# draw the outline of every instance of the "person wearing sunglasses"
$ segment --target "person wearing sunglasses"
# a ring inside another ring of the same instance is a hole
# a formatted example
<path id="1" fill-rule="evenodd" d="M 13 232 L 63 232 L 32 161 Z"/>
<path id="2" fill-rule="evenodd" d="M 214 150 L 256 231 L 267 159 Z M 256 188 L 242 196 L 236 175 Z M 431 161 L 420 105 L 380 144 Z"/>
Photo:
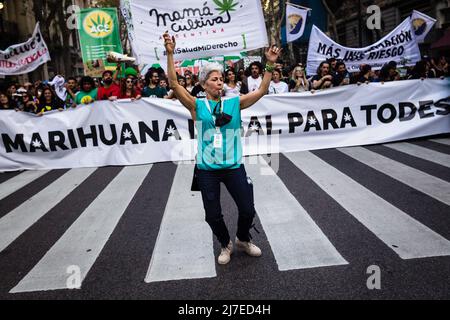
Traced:
<path id="1" fill-rule="evenodd" d="M 118 99 L 126 99 L 137 100 L 141 98 L 142 97 L 141 92 L 141 91 L 137 85 L 137 80 L 135 77 L 129 76 L 127 78 L 122 80 L 120 92 Z"/>

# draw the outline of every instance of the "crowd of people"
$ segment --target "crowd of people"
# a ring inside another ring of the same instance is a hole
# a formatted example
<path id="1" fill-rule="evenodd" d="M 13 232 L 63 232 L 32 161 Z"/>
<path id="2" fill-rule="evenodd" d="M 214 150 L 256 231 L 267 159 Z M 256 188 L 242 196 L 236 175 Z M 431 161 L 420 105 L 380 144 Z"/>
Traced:
<path id="1" fill-rule="evenodd" d="M 166 72 L 161 68 L 150 68 L 143 77 L 134 66 L 123 69 L 119 63 L 115 71 L 108 70 L 104 71 L 100 79 L 85 76 L 80 78 L 70 77 L 66 79 L 59 75 L 55 76 L 51 81 L 37 81 L 33 84 L 29 82 L 24 84 L 10 83 L 4 91 L 0 91 L 0 110 L 13 110 L 27 112 L 41 116 L 50 111 L 62 111 L 85 104 L 90 104 L 95 101 L 104 100 L 130 99 L 137 100 L 143 97 L 148 97 L 168 99 L 177 99 L 176 93 L 168 85 L 169 81 Z M 343 61 L 332 59 L 320 63 L 316 75 L 308 77 L 303 64 L 299 63 L 292 67 L 287 67 L 281 62 L 276 64 L 267 94 L 313 91 L 352 84 L 395 81 L 409 79 L 441 78 L 449 76 L 448 60 L 443 56 L 436 59 L 425 57 L 413 67 L 400 68 L 394 60 L 384 65 L 381 70 L 374 71 L 370 65 L 365 64 L 360 66 L 359 72 L 349 73 Z M 260 87 L 262 81 L 263 67 L 260 62 L 252 62 L 247 69 L 242 68 L 238 70 L 230 67 L 224 72 L 224 83 L 222 95 L 228 97 L 243 95 L 256 90 Z M 187 69 L 183 75 L 177 74 L 177 82 L 193 96 L 199 98 L 205 98 L 205 90 L 198 80 L 198 76 Z"/>

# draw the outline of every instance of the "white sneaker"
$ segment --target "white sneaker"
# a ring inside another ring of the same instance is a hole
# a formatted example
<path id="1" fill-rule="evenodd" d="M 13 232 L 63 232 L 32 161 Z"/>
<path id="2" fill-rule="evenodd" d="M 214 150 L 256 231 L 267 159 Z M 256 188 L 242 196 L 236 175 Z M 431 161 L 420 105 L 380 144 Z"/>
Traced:
<path id="1" fill-rule="evenodd" d="M 240 241 L 236 236 L 236 240 L 235 243 L 238 250 L 246 252 L 249 256 L 256 257 L 258 257 L 262 255 L 262 250 L 250 241 L 248 242 Z"/>
<path id="2" fill-rule="evenodd" d="M 228 264 L 231 258 L 231 255 L 233 251 L 233 244 L 231 240 L 230 241 L 226 248 L 221 248 L 221 252 L 218 258 L 218 263 L 222 265 Z"/>

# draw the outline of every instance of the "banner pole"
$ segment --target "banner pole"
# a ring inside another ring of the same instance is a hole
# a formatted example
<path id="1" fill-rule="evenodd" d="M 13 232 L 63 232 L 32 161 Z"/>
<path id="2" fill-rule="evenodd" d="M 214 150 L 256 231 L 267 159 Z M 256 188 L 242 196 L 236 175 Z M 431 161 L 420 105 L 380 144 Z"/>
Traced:
<path id="1" fill-rule="evenodd" d="M 49 77 L 48 67 L 47 62 L 43 65 L 43 67 L 44 79 L 46 80 L 50 80 Z"/>

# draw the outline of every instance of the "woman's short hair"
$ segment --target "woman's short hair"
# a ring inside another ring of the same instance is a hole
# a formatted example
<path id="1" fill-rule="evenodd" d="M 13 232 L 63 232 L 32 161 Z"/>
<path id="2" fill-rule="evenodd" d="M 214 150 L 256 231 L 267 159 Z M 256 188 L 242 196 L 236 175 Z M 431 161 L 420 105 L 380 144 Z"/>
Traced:
<path id="1" fill-rule="evenodd" d="M 224 70 L 222 65 L 218 63 L 213 62 L 211 63 L 207 63 L 202 67 L 200 68 L 199 75 L 199 80 L 201 84 L 204 84 L 209 77 L 212 72 L 218 72 L 222 74 Z"/>

